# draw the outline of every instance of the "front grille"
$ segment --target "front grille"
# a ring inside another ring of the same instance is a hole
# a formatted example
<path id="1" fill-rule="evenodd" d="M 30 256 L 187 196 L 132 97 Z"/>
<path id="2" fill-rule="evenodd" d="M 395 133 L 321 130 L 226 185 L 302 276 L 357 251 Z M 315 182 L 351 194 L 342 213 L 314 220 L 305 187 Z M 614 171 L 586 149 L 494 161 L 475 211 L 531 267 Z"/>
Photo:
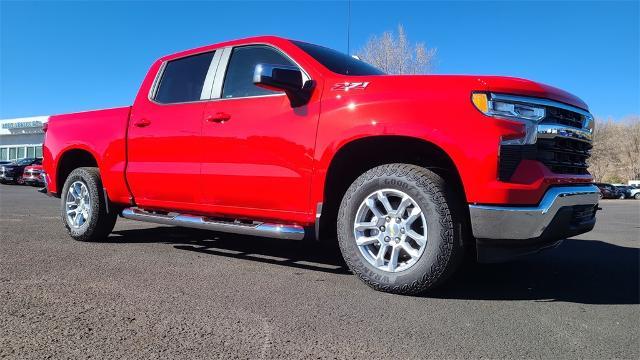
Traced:
<path id="1" fill-rule="evenodd" d="M 582 128 L 585 119 L 583 115 L 579 113 L 564 109 L 560 108 L 552 107 L 546 107 L 546 114 L 545 118 L 540 122 L 543 124 L 559 124 L 573 127 L 578 128 Z"/>
<path id="2" fill-rule="evenodd" d="M 588 174 L 587 167 L 587 159 L 589 158 L 592 146 L 589 142 L 567 138 L 558 137 L 550 139 L 537 139 L 537 154 L 536 158 L 548 167 L 552 172 L 562 174 L 575 174 L 579 175 Z"/>
<path id="3" fill-rule="evenodd" d="M 535 144 L 519 145 L 501 145 L 499 161 L 499 179 L 503 181 L 509 181 L 522 160 L 538 160 L 554 173 L 559 174 L 582 175 L 589 174 L 587 168 L 587 161 L 591 154 L 592 142 L 570 137 L 561 131 L 557 133 L 547 133 L 543 136 L 538 136 Z M 586 124 L 586 115 L 559 107 L 546 106 L 546 117 L 539 123 L 546 125 L 575 128 L 585 130 L 582 126 Z"/>

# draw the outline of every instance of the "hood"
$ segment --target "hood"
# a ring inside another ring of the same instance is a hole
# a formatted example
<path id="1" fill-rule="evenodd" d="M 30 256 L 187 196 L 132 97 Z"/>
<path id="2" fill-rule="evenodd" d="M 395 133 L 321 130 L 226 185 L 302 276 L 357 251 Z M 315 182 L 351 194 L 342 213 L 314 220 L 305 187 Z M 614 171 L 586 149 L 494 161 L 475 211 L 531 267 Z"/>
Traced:
<path id="1" fill-rule="evenodd" d="M 477 76 L 478 81 L 485 86 L 487 90 L 492 92 L 510 94 L 528 96 L 548 99 L 553 100 L 577 107 L 587 111 L 589 110 L 586 103 L 576 96 L 558 88 L 544 84 L 520 78 L 496 76 Z"/>
<path id="2" fill-rule="evenodd" d="M 411 93 L 427 89 L 431 91 L 449 91 L 460 92 L 483 91 L 516 95 L 542 98 L 556 101 L 588 111 L 588 106 L 579 98 L 563 90 L 544 84 L 520 78 L 497 76 L 451 75 L 378 75 L 376 76 L 348 77 L 346 82 L 340 82 L 333 84 L 332 91 L 337 85 L 350 84 L 357 90 L 362 88 L 356 85 L 366 84 L 366 91 L 372 91 L 390 89 L 407 91 Z"/>

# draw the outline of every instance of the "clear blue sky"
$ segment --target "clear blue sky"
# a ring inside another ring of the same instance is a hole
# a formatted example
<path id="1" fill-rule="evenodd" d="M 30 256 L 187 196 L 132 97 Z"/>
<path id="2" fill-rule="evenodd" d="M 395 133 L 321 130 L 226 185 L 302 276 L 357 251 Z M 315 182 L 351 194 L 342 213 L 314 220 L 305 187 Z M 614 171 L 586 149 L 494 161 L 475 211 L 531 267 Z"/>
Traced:
<path id="1" fill-rule="evenodd" d="M 0 118 L 60 113 L 130 104 L 149 65 L 160 56 L 185 49 L 245 36 L 271 34 L 313 42 L 346 51 L 347 2 L 287 2 L 56 2 L 0 2 Z M 638 1 L 498 2 L 390 2 L 352 1 L 351 45 L 353 50 L 363 45 L 370 36 L 394 28 L 402 22 L 411 41 L 422 41 L 438 50 L 435 73 L 489 74 L 517 76 L 539 81 L 565 89 L 583 98 L 596 116 L 620 118 L 640 112 L 640 10 Z"/>

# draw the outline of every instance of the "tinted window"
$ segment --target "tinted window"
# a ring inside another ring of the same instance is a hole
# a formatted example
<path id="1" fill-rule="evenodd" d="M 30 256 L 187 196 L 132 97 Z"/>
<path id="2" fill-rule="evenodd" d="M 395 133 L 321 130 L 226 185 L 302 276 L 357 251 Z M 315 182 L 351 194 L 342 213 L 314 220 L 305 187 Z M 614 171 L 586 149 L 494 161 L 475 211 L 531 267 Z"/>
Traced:
<path id="1" fill-rule="evenodd" d="M 371 65 L 355 58 L 337 51 L 325 47 L 297 41 L 292 42 L 332 72 L 344 75 L 384 75 L 385 73 Z"/>
<path id="2" fill-rule="evenodd" d="M 253 96 L 273 94 L 278 92 L 261 88 L 253 84 L 253 77 L 255 66 L 261 63 L 266 64 L 296 66 L 292 62 L 278 51 L 270 47 L 261 45 L 253 46 L 238 47 L 233 49 L 225 77 L 222 93 L 222 98 L 229 98 Z"/>
<path id="3" fill-rule="evenodd" d="M 171 103 L 195 101 L 200 100 L 201 92 L 208 69 L 213 56 L 214 52 L 210 52 L 170 61 L 166 64 L 155 98 L 156 101 L 163 103 Z"/>

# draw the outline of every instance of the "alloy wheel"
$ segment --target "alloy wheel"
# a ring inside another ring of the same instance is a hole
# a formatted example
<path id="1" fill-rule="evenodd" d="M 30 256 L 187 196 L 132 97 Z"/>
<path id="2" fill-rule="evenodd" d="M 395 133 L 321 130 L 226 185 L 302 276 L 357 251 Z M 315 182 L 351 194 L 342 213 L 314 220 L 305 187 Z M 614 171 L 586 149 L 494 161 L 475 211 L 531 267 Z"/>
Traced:
<path id="1" fill-rule="evenodd" d="M 74 228 L 79 228 L 91 219 L 91 200 L 87 185 L 82 181 L 75 181 L 70 186 L 67 192 L 65 200 L 66 208 L 66 218 L 69 225 Z"/>
<path id="2" fill-rule="evenodd" d="M 373 192 L 363 200 L 357 211 L 353 228 L 356 243 L 360 252 L 368 263 L 380 270 L 390 272 L 399 272 L 408 269 L 418 261 L 424 252 L 427 244 L 427 225 L 424 213 L 415 200 L 405 193 L 395 189 L 384 189 Z"/>

